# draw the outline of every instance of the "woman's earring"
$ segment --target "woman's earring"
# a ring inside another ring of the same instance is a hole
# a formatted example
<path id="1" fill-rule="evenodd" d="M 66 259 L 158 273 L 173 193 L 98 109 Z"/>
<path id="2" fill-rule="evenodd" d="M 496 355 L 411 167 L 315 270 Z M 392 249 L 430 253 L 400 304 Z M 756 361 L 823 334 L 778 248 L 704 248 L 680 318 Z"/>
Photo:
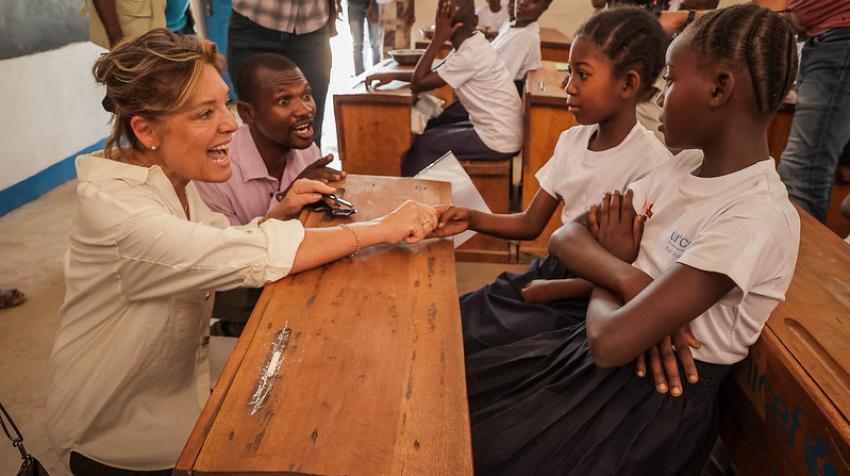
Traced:
<path id="1" fill-rule="evenodd" d="M 152 146 L 149 148 L 153 151 L 156 151 L 157 150 L 157 146 L 155 145 L 153 146 Z"/>

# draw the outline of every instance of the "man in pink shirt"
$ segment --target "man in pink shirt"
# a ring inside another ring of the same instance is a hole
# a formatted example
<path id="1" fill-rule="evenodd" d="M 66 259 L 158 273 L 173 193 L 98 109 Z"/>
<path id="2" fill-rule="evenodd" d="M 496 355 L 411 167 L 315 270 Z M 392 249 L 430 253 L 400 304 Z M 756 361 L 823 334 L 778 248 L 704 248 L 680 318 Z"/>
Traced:
<path id="1" fill-rule="evenodd" d="M 232 167 L 232 176 L 228 181 L 221 183 L 195 183 L 201 196 L 211 210 L 225 214 L 233 225 L 241 225 L 263 216 L 278 203 L 293 182 L 300 177 L 333 182 L 344 177 L 344 173 L 325 167 L 332 161 L 332 155 L 322 158 L 319 149 L 314 142 L 313 122 L 316 109 L 309 84 L 297 66 L 284 56 L 272 53 L 261 53 L 251 57 L 244 63 L 236 80 L 236 88 L 239 99 L 237 110 L 244 123 L 234 135 L 229 150 Z"/>
<path id="2" fill-rule="evenodd" d="M 233 175 L 224 183 L 195 182 L 202 198 L 211 209 L 227 216 L 232 225 L 242 225 L 256 218 L 265 216 L 285 195 L 291 184 L 301 177 L 329 182 L 340 180 L 346 174 L 326 167 L 332 160 L 331 154 L 323 159 L 314 139 L 313 124 L 316 108 L 309 84 L 298 67 L 286 57 L 273 53 L 259 53 L 245 61 L 235 82 L 238 97 L 237 110 L 244 123 L 234 135 L 229 150 Z M 213 327 L 213 334 L 239 337 L 262 289 L 238 289 L 216 294 L 213 316 L 221 320 Z"/>

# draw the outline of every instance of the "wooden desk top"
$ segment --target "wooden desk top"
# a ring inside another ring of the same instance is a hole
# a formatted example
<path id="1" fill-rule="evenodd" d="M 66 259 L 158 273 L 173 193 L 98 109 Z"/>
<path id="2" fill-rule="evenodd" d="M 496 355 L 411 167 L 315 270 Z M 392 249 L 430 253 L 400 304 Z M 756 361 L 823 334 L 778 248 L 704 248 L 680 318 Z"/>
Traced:
<path id="1" fill-rule="evenodd" d="M 460 320 L 452 244 L 450 240 L 432 240 L 414 245 L 384 246 L 363 251 L 357 255 L 268 284 L 199 419 L 175 469 L 175 474 L 308 474 L 313 475 L 472 474 L 471 444 Z M 343 184 L 344 196 L 358 207 L 355 222 L 381 216 L 409 197 L 433 204 L 449 202 L 451 195 L 449 183 L 400 178 L 349 175 Z M 287 322 L 292 332 L 277 379 L 264 407 L 252 417 L 246 405 L 254 391 L 273 335 Z M 304 219 L 308 227 L 332 226 L 339 222 L 311 212 Z"/>
<path id="2" fill-rule="evenodd" d="M 417 95 L 411 91 L 408 82 L 395 81 L 372 90 L 367 90 L 365 86 L 365 80 L 367 76 L 380 72 L 414 71 L 414 66 L 403 66 L 390 59 L 386 59 L 371 68 L 353 79 L 351 88 L 333 93 L 334 97 L 340 100 L 356 102 L 363 101 L 391 103 L 414 104 Z"/>
<path id="3" fill-rule="evenodd" d="M 540 104 L 556 106 L 560 106 L 566 109 L 566 93 L 560 85 L 566 75 L 566 71 L 556 71 L 555 66 L 558 63 L 551 61 L 542 61 L 541 67 L 533 71 L 529 71 L 526 78 L 525 93 L 526 102 L 530 102 L 530 104 Z"/>
<path id="4" fill-rule="evenodd" d="M 540 28 L 541 47 L 546 48 L 551 48 L 570 49 L 571 41 L 570 37 L 558 30 L 553 28 Z"/>

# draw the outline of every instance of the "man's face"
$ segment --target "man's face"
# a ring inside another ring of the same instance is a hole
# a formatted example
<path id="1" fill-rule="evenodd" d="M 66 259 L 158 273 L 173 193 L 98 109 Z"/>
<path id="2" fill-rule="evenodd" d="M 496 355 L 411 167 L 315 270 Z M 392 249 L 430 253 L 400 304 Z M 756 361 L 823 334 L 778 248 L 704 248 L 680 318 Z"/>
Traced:
<path id="1" fill-rule="evenodd" d="M 254 99 L 247 105 L 253 112 L 245 121 L 255 130 L 273 142 L 292 149 L 305 149 L 314 143 L 313 119 L 315 115 L 316 107 L 309 84 L 300 70 L 296 68 L 288 71 L 277 71 L 261 67 L 257 72 Z"/>

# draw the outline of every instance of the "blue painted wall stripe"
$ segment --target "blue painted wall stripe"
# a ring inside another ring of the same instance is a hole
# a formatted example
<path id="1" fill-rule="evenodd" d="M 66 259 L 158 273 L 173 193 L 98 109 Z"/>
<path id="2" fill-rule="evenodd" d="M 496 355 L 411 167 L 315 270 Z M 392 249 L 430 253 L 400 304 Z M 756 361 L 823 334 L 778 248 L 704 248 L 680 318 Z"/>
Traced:
<path id="1" fill-rule="evenodd" d="M 0 217 L 17 208 L 42 196 L 56 187 L 76 177 L 74 160 L 78 155 L 93 152 L 104 148 L 106 139 L 102 140 L 85 148 L 50 166 L 31 177 L 0 191 Z"/>

